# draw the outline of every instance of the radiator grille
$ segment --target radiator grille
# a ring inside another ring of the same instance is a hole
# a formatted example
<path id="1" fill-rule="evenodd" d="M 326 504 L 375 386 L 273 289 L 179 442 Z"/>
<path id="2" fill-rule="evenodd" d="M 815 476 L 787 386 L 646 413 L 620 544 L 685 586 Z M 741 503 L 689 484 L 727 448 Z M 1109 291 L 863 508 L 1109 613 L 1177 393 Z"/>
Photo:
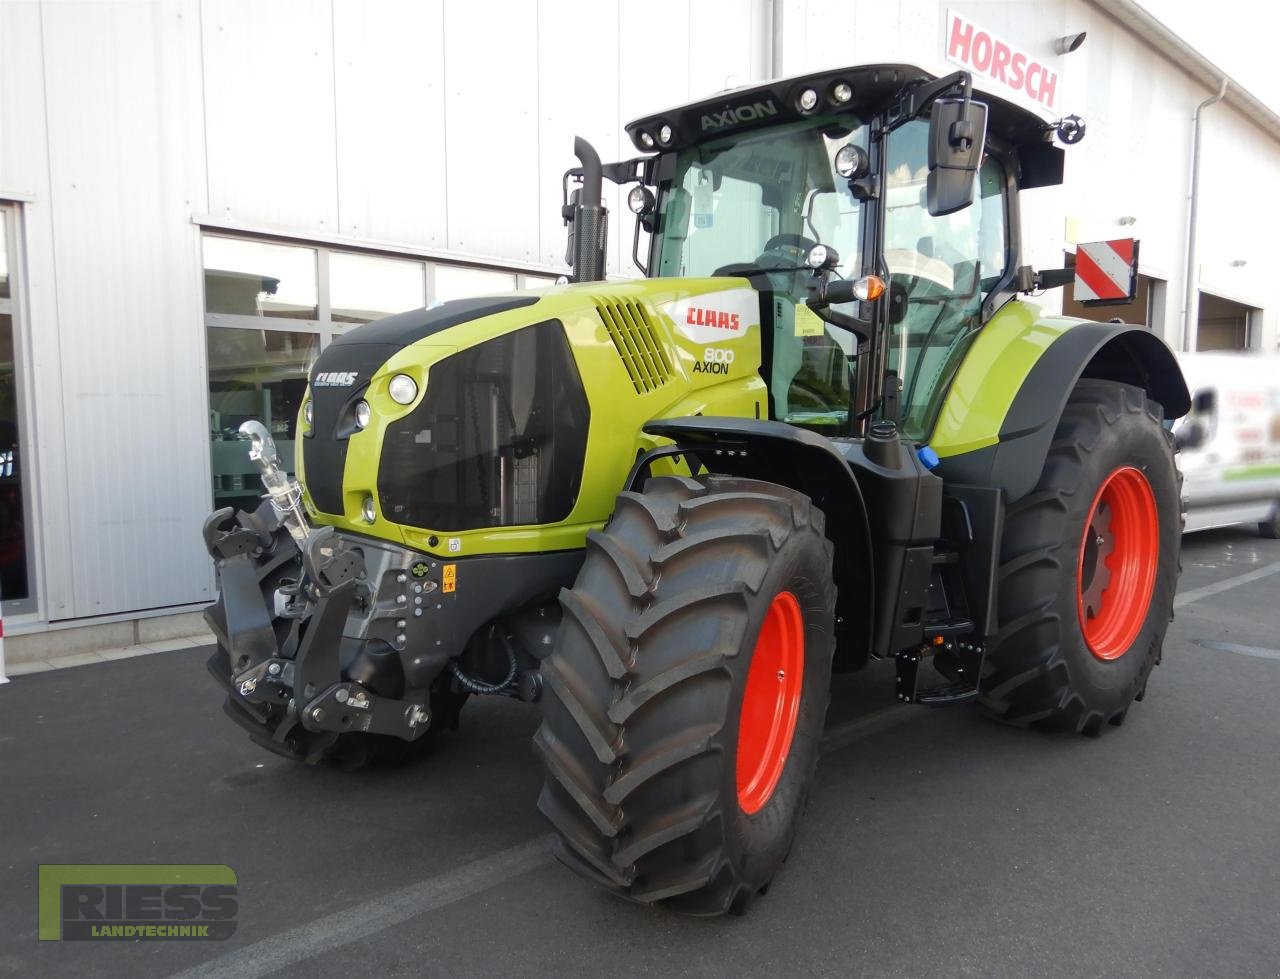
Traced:
<path id="1" fill-rule="evenodd" d="M 668 381 L 672 372 L 671 362 L 652 319 L 642 304 L 629 301 L 602 301 L 597 303 L 597 309 L 603 324 L 622 361 L 637 392 L 646 393 L 656 390 Z"/>

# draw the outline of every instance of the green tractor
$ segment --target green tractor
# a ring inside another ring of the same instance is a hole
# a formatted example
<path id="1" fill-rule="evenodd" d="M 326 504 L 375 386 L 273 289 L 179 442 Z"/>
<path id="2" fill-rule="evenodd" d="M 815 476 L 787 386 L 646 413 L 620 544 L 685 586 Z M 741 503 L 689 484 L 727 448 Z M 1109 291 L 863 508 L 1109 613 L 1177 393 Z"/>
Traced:
<path id="1" fill-rule="evenodd" d="M 295 481 L 261 425 L 244 426 L 268 493 L 255 513 L 218 510 L 203 529 L 221 584 L 208 618 L 219 642 L 209 668 L 229 692 L 225 710 L 264 746 L 292 758 L 353 766 L 408 756 L 453 726 L 468 696 L 519 697 L 542 710 L 535 745 L 546 772 L 539 807 L 555 829 L 562 862 L 620 895 L 694 914 L 741 913 L 769 884 L 787 855 L 813 778 L 833 674 L 894 659 L 898 701 L 938 706 L 969 702 L 1007 724 L 1095 735 L 1123 721 L 1159 661 L 1178 576 L 1182 506 L 1172 444 L 1163 422 L 1186 413 L 1189 394 L 1169 349 L 1146 329 L 1046 315 L 1019 295 L 1064 284 L 1069 273 L 1020 265 L 1018 191 L 1062 182 L 1064 150 L 1085 128 L 1075 116 L 1052 124 L 998 97 L 973 97 L 966 72 L 939 78 L 907 65 L 873 65 L 763 83 L 644 118 L 626 127 L 641 157 L 608 165 L 581 139 L 564 187 L 572 283 L 413 310 L 350 331 L 319 354 L 300 415 Z M 630 186 L 640 280 L 605 281 L 604 179 Z"/>

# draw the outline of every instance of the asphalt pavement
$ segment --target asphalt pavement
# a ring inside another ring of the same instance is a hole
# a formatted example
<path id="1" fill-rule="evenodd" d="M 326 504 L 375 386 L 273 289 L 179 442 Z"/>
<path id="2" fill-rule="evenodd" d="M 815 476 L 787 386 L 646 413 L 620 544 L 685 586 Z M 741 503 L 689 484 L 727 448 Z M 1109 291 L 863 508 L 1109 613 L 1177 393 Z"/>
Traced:
<path id="1" fill-rule="evenodd" d="M 1280 968 L 1280 545 L 1245 529 L 1188 536 L 1177 616 L 1145 700 L 1097 741 L 1003 729 L 964 707 L 933 711 L 893 704 L 891 666 L 836 679 L 824 758 L 795 850 L 769 893 L 743 918 L 696 920 L 620 901 L 581 881 L 550 858 L 548 829 L 534 807 L 541 778 L 529 742 L 537 720 L 534 709 L 496 698 L 468 704 L 460 728 L 421 763 L 399 770 L 352 773 L 298 766 L 255 747 L 220 711 L 220 693 L 202 667 L 208 650 L 163 654 L 16 677 L 0 693 L 0 972 L 18 975 L 355 975 L 995 975 L 1276 976 Z M 227 942 L 38 942 L 37 867 L 40 863 L 228 863 L 239 875 L 239 926 Z"/>

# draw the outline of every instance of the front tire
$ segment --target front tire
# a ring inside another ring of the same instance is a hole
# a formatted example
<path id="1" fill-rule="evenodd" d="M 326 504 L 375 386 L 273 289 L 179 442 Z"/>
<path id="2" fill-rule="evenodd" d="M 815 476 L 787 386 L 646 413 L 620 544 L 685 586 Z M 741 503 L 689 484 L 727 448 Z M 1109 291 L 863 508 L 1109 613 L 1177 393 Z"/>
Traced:
<path id="1" fill-rule="evenodd" d="M 740 913 L 766 889 L 789 852 L 815 769 L 828 700 L 833 638 L 832 544 L 824 537 L 824 516 L 802 493 L 756 480 L 712 476 L 699 479 L 657 477 L 640 493 L 622 493 L 607 528 L 589 535 L 585 562 L 573 588 L 561 592 L 564 620 L 556 649 L 544 664 L 544 717 L 535 739 L 546 773 L 538 806 L 557 831 L 557 855 L 565 864 L 621 895 L 694 914 Z"/>
<path id="2" fill-rule="evenodd" d="M 999 629 L 985 657 L 979 689 L 981 708 L 995 719 L 1020 726 L 1099 735 L 1105 724 L 1120 725 L 1133 701 L 1143 697 L 1151 670 L 1159 661 L 1178 579 L 1181 530 L 1180 484 L 1170 438 L 1161 426 L 1159 409 L 1139 387 L 1088 379 L 1078 382 L 1063 413 L 1037 487 L 1007 509 L 998 579 Z"/>

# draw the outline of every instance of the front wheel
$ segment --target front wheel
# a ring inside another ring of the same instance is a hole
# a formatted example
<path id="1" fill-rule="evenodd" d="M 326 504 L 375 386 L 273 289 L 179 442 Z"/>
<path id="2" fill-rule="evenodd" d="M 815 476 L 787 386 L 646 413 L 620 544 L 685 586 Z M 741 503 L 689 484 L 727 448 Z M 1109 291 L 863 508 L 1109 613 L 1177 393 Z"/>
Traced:
<path id="1" fill-rule="evenodd" d="M 651 478 L 643 493 L 622 493 L 606 530 L 589 535 L 585 561 L 574 587 L 561 593 L 564 618 L 556 650 L 544 664 L 544 719 L 535 739 L 547 776 L 538 805 L 558 833 L 557 855 L 565 864 L 624 896 L 694 914 L 740 913 L 767 888 L 789 851 L 814 771 L 827 704 L 833 649 L 832 544 L 823 536 L 824 516 L 804 495 L 769 482 L 712 476 L 699 479 Z"/>
<path id="2" fill-rule="evenodd" d="M 1179 483 L 1171 440 L 1160 424 L 1159 406 L 1147 400 L 1141 388 L 1088 378 L 1077 383 L 1063 414 L 1037 487 L 1007 509 L 998 579 L 999 628 L 985 658 L 979 690 L 981 707 L 993 717 L 1016 725 L 1099 734 L 1105 723 L 1120 725 L 1133 701 L 1143 696 L 1151 670 L 1159 661 L 1177 584 L 1182 520 Z"/>

